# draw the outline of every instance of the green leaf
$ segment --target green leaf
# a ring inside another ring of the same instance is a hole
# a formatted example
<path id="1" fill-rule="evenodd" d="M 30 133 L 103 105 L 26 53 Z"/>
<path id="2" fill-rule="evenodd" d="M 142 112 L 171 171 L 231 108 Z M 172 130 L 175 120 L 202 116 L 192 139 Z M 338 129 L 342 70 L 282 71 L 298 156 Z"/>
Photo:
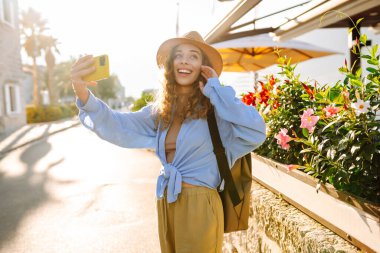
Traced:
<path id="1" fill-rule="evenodd" d="M 376 69 L 371 67 L 367 67 L 366 70 L 372 73 L 376 73 L 378 71 Z"/>
<path id="2" fill-rule="evenodd" d="M 378 60 L 374 59 L 371 59 L 366 62 L 369 64 L 374 65 L 378 65 Z"/>
<path id="3" fill-rule="evenodd" d="M 304 144 L 310 146 L 312 146 L 312 143 L 309 141 L 305 141 Z"/>
<path id="4" fill-rule="evenodd" d="M 336 151 L 335 150 L 330 148 L 329 150 L 328 148 L 327 155 L 326 153 L 327 158 L 332 159 L 335 157 Z"/>
<path id="5" fill-rule="evenodd" d="M 323 132 L 338 121 L 339 120 L 334 120 L 336 121 L 333 121 L 326 125 L 322 130 L 322 132 Z"/>
<path id="6" fill-rule="evenodd" d="M 344 80 L 344 84 L 347 85 L 349 80 L 348 76 L 346 76 L 346 78 Z"/>
<path id="7" fill-rule="evenodd" d="M 355 131 L 351 130 L 347 133 L 346 137 L 347 136 L 349 139 L 349 140 L 353 141 L 354 140 L 356 135 Z"/>
<path id="8" fill-rule="evenodd" d="M 361 77 L 362 69 L 363 68 L 359 67 L 355 74 L 356 77 L 360 78 Z"/>
<path id="9" fill-rule="evenodd" d="M 343 138 L 343 139 L 339 141 L 338 146 L 342 148 L 340 149 L 345 149 L 346 148 L 348 144 L 346 143 L 350 140 L 347 138 Z"/>
<path id="10" fill-rule="evenodd" d="M 318 146 L 318 150 L 321 151 L 322 151 L 324 144 L 328 141 L 330 140 L 328 139 L 326 139 L 322 141 Z"/>
<path id="11" fill-rule="evenodd" d="M 297 138 L 293 140 L 294 142 L 299 143 L 305 143 L 306 145 L 306 140 L 301 138 Z"/>
<path id="12" fill-rule="evenodd" d="M 347 169 L 350 171 L 351 171 L 356 167 L 355 164 L 353 164 Z"/>
<path id="13" fill-rule="evenodd" d="M 361 58 L 367 59 L 371 59 L 372 57 L 368 55 L 362 55 Z"/>
<path id="14" fill-rule="evenodd" d="M 360 36 L 360 42 L 362 42 L 365 46 L 367 41 L 367 36 L 368 35 L 364 34 Z"/>
<path id="15" fill-rule="evenodd" d="M 376 54 L 378 49 L 378 44 L 376 44 L 372 47 L 371 54 L 372 58 L 376 58 Z"/>
<path id="16" fill-rule="evenodd" d="M 331 154 L 331 159 L 335 159 L 334 158 L 336 154 L 336 150 L 335 149 L 331 149 L 330 156 Z"/>
<path id="17" fill-rule="evenodd" d="M 302 133 L 304 136 L 304 137 L 308 138 L 309 137 L 309 133 L 307 129 L 306 128 L 302 128 Z"/>
<path id="18" fill-rule="evenodd" d="M 350 151 L 353 156 L 360 148 L 360 146 L 355 145 L 353 146 L 352 147 Z"/>
<path id="19" fill-rule="evenodd" d="M 362 82 L 358 80 L 352 79 L 351 78 L 351 82 L 353 85 L 361 87 L 362 86 Z"/>
<path id="20" fill-rule="evenodd" d="M 316 99 L 320 100 L 324 98 L 322 94 L 321 93 L 317 93 L 315 96 Z"/>
<path id="21" fill-rule="evenodd" d="M 347 73 L 348 71 L 349 70 L 345 67 L 340 67 L 339 70 L 340 72 Z"/>
<path id="22" fill-rule="evenodd" d="M 344 98 L 343 94 L 339 94 L 339 96 L 335 97 L 332 101 L 337 104 L 343 104 L 344 100 Z"/>
<path id="23" fill-rule="evenodd" d="M 348 34 L 352 33 L 352 30 L 356 27 L 352 27 L 348 29 Z"/>
<path id="24" fill-rule="evenodd" d="M 361 18 L 356 21 L 356 26 L 358 26 L 358 24 L 365 18 Z"/>
<path id="25" fill-rule="evenodd" d="M 338 161 L 344 160 L 345 159 L 347 155 L 346 154 L 342 154 L 338 159 Z"/>
<path id="26" fill-rule="evenodd" d="M 307 153 L 311 152 L 312 151 L 311 148 L 306 148 L 308 149 L 304 149 L 300 151 L 300 154 Z"/>
<path id="27" fill-rule="evenodd" d="M 312 134 L 310 140 L 310 141 L 313 145 L 315 141 L 315 139 L 313 135 Z"/>

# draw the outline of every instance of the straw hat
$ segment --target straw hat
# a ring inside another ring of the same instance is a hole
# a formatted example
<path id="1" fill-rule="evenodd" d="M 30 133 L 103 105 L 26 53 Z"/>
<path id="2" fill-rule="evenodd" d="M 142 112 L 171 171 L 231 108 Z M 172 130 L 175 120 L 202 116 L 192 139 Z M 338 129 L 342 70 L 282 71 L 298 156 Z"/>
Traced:
<path id="1" fill-rule="evenodd" d="M 163 67 L 168 56 L 169 56 L 171 49 L 175 47 L 180 44 L 191 44 L 200 48 L 203 52 L 208 58 L 213 68 L 219 76 L 221 74 L 223 67 L 223 63 L 222 58 L 220 54 L 216 49 L 205 42 L 202 37 L 198 32 L 194 31 L 190 31 L 182 36 L 177 38 L 168 39 L 162 43 L 157 52 L 157 58 L 156 56 L 157 63 L 159 67 Z"/>

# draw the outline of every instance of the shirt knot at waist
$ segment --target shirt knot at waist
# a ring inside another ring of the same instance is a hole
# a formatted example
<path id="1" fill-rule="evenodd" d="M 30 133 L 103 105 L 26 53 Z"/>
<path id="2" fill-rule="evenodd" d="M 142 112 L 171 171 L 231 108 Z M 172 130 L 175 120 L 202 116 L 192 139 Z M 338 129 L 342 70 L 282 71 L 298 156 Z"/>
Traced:
<path id="1" fill-rule="evenodd" d="M 168 203 L 171 203 L 176 201 L 178 197 L 178 195 L 181 191 L 182 183 L 182 176 L 175 166 L 171 164 L 164 164 L 157 181 L 157 186 L 156 193 L 158 198 L 162 198 L 163 197 L 165 188 L 167 187 L 167 199 Z"/>

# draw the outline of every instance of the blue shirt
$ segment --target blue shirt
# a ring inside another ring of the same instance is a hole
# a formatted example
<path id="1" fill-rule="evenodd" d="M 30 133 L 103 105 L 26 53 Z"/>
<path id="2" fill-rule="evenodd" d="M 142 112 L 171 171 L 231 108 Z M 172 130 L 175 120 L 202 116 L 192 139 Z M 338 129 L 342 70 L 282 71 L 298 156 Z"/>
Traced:
<path id="1" fill-rule="evenodd" d="M 103 102 L 90 93 L 89 99 L 84 106 L 78 98 L 77 105 L 80 110 L 79 117 L 83 125 L 96 133 L 100 138 L 122 147 L 131 148 L 154 148 L 163 166 L 158 177 L 156 193 L 157 198 L 162 198 L 166 187 L 168 203 L 175 202 L 181 190 L 182 181 L 194 185 L 203 186 L 215 189 L 221 182 L 216 158 L 213 152 L 213 146 L 206 119 L 185 120 L 182 124 L 177 137 L 175 155 L 171 163 L 167 163 L 165 152 L 165 138 L 169 128 L 159 131 L 155 126 L 155 113 L 152 105 L 148 105 L 137 112 L 121 112 L 112 110 Z M 263 119 L 254 107 L 246 105 L 235 97 L 235 92 L 231 86 L 221 86 L 218 78 L 210 78 L 203 91 L 204 95 L 209 98 L 215 109 L 217 124 L 230 168 L 237 159 L 249 153 L 263 143 L 266 137 L 265 132 L 265 124 Z"/>

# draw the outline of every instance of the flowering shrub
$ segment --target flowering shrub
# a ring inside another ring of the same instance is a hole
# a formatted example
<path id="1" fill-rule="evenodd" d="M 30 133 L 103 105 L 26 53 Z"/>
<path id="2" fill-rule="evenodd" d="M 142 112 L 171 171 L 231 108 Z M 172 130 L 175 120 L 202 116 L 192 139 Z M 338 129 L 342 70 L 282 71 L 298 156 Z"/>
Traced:
<path id="1" fill-rule="evenodd" d="M 346 61 L 339 71 L 345 75 L 344 80 L 330 85 L 321 85 L 314 81 L 300 81 L 300 75 L 295 75 L 294 68 L 286 58 L 280 57 L 279 66 L 282 71 L 275 77 L 274 75 L 266 76 L 266 82 L 259 81 L 254 91 L 243 95 L 243 102 L 256 107 L 265 119 L 268 129 L 266 142 L 254 152 L 286 164 L 289 170 L 299 169 L 319 179 L 320 183 L 329 183 L 339 190 L 346 191 L 371 201 L 380 202 L 380 193 L 379 189 L 380 181 L 380 123 L 375 114 L 379 110 L 380 80 L 380 69 L 378 49 L 378 44 L 370 48 L 367 53 L 359 56 L 371 66 L 366 69 L 370 73 L 365 77 L 361 77 L 362 72 L 361 68 L 354 73 L 348 67 Z M 366 36 L 362 35 L 359 40 L 362 44 L 366 45 Z M 360 47 L 358 42 L 355 52 L 360 54 Z"/>

